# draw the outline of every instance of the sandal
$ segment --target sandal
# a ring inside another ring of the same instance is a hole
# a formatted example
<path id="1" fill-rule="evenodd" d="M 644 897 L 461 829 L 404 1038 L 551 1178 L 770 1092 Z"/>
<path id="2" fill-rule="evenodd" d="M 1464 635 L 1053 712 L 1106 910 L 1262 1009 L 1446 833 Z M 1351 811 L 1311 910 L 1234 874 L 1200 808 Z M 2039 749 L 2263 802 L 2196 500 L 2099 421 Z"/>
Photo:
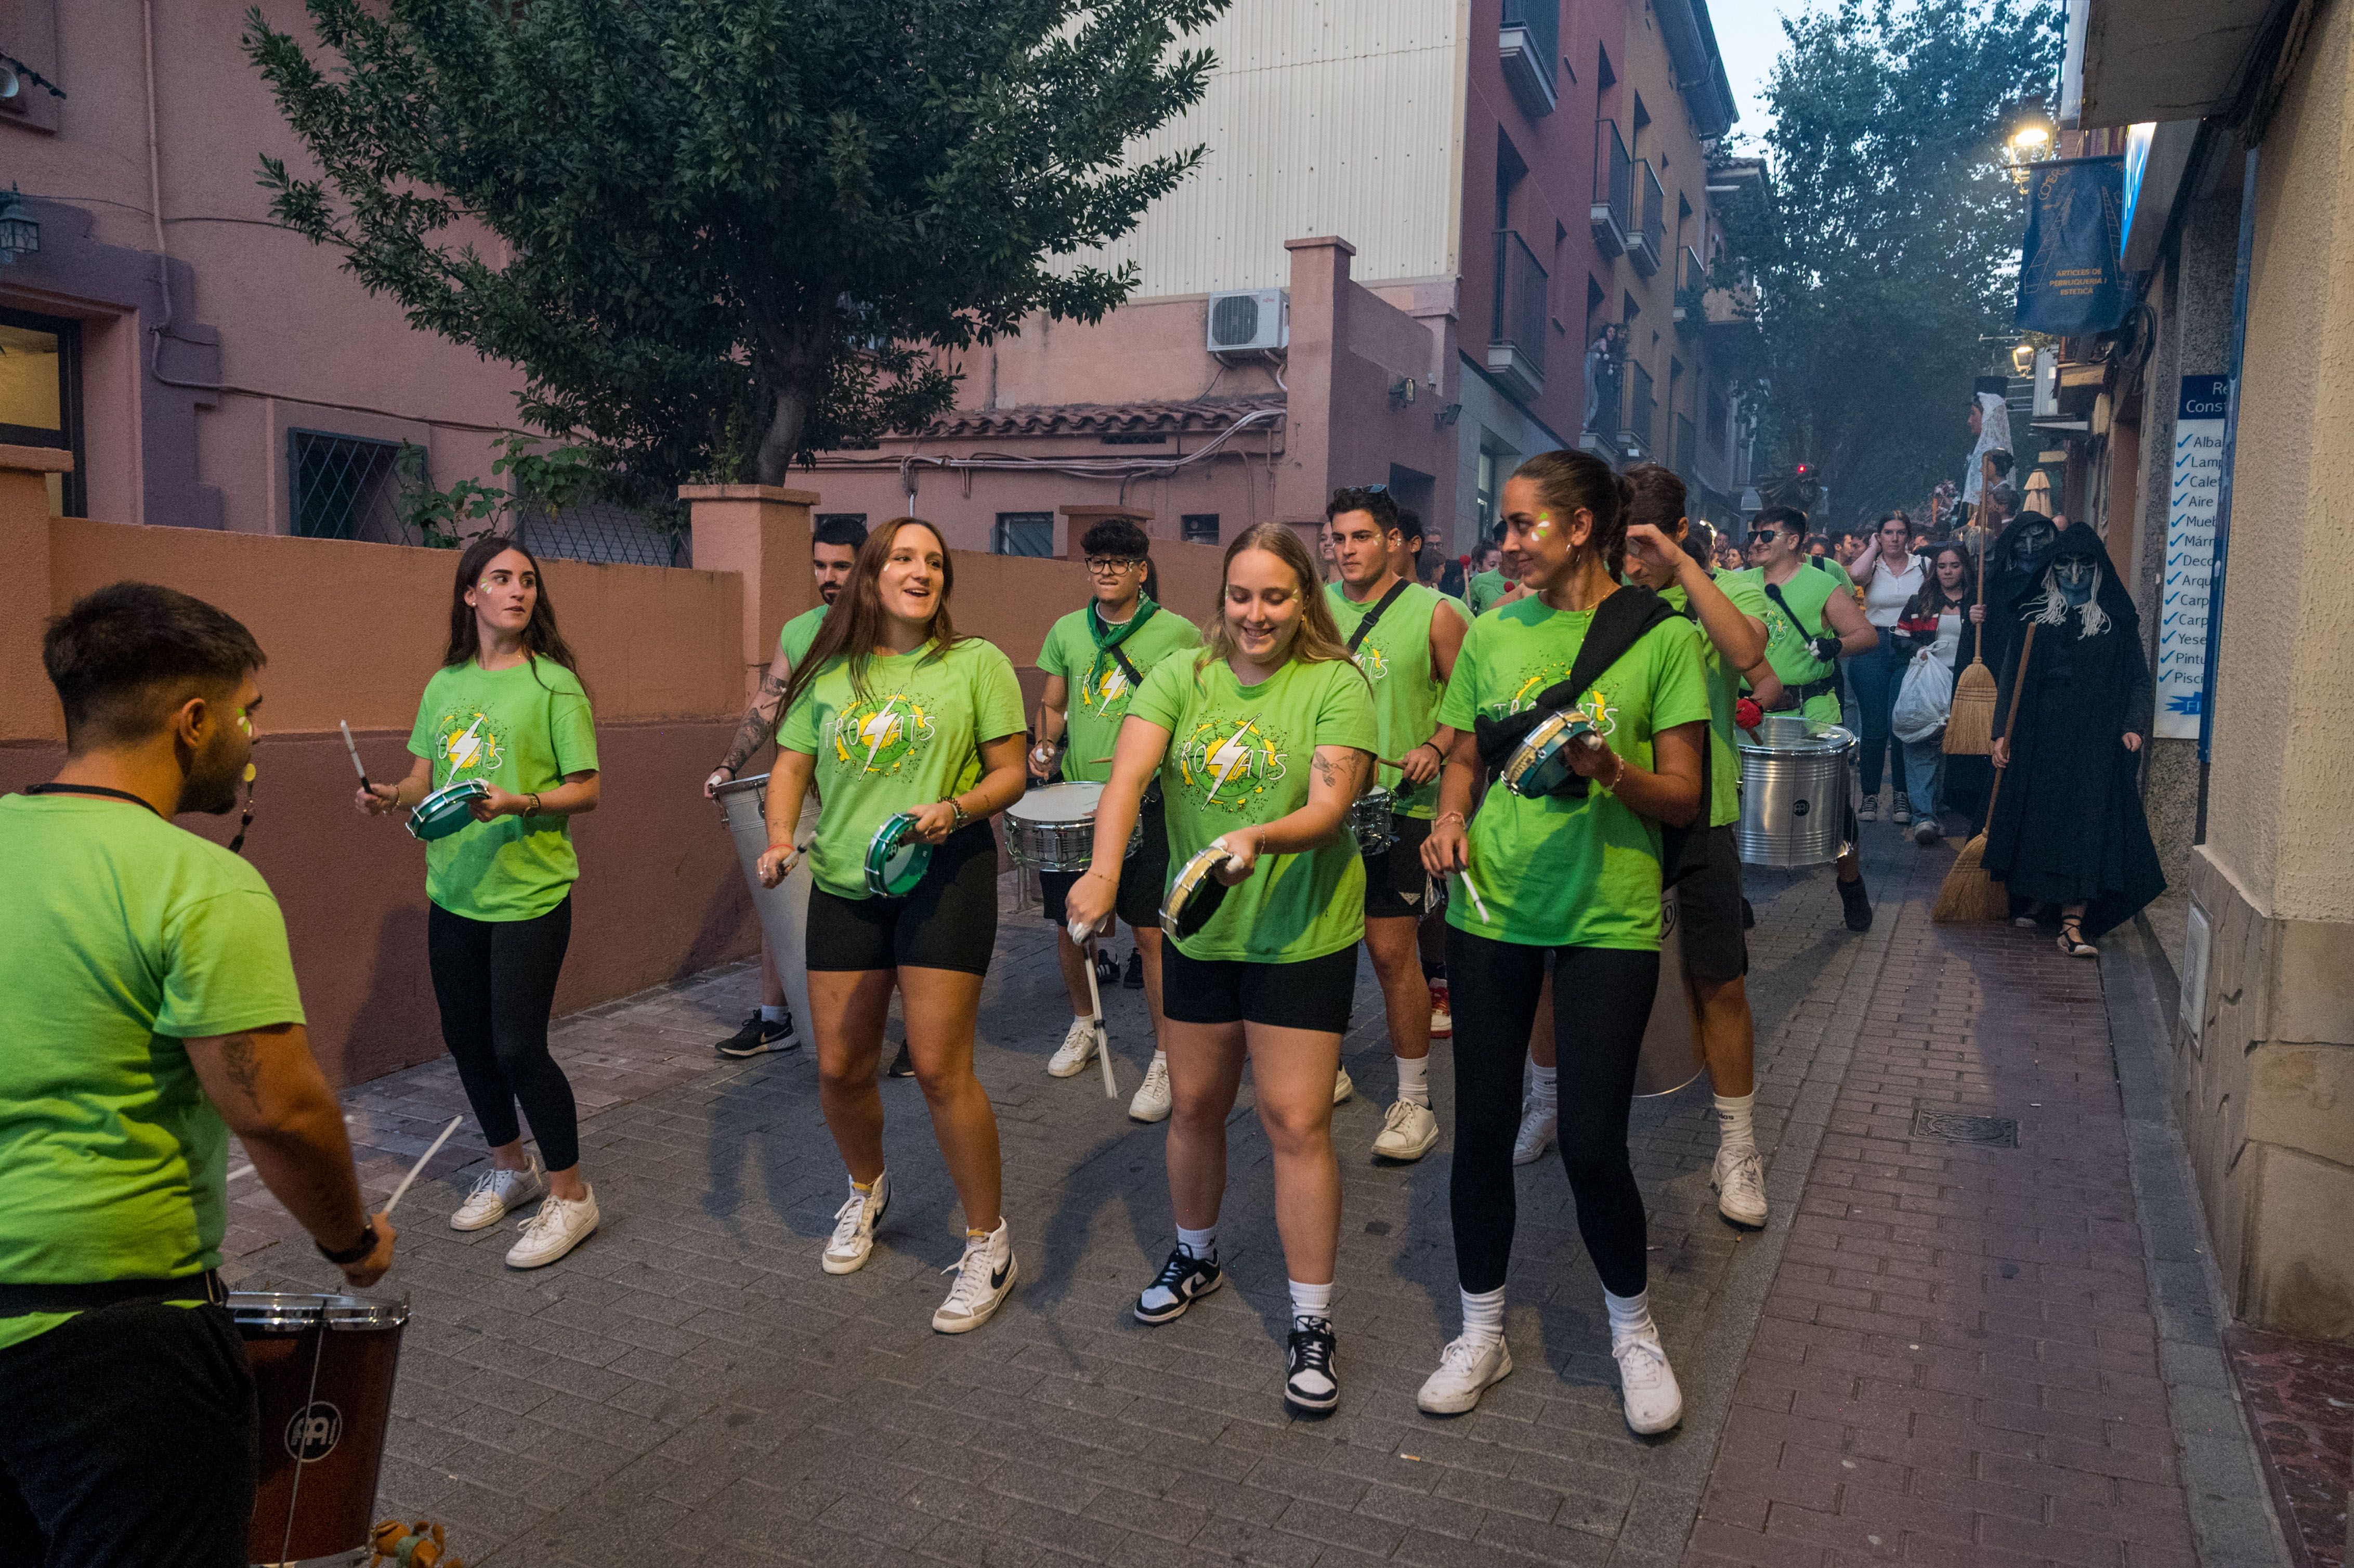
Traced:
<path id="1" fill-rule="evenodd" d="M 2097 948 L 2084 938 L 2079 916 L 2066 916 L 2061 922 L 2061 933 L 2057 939 L 2060 950 L 2068 956 L 2079 958 L 2097 957 Z"/>

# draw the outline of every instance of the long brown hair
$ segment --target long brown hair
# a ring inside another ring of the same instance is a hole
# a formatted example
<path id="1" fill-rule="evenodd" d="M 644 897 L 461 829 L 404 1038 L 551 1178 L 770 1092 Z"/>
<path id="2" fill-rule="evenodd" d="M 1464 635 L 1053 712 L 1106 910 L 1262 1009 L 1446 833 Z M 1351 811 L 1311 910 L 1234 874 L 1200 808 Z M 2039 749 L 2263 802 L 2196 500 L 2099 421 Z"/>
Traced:
<path id="1" fill-rule="evenodd" d="M 520 638 L 524 650 L 535 659 L 544 658 L 562 666 L 580 681 L 578 659 L 560 632 L 549 596 L 545 572 L 535 555 L 514 536 L 490 532 L 478 535 L 461 553 L 456 569 L 451 612 L 449 639 L 443 658 L 443 668 L 454 668 L 474 661 L 480 654 L 480 630 L 474 609 L 466 600 L 468 591 L 475 588 L 491 561 L 509 550 L 525 556 L 537 582 L 534 609 Z"/>
<path id="2" fill-rule="evenodd" d="M 1230 660 L 1239 648 L 1225 610 L 1226 584 L 1234 559 L 1246 551 L 1259 550 L 1275 556 L 1294 573 L 1302 603 L 1302 614 L 1286 660 L 1309 662 L 1353 660 L 1331 614 L 1311 556 L 1295 531 L 1281 522 L 1266 522 L 1249 526 L 1227 546 L 1223 558 L 1218 604 L 1206 627 L 1203 652 L 1196 659 L 1196 676 L 1214 660 Z"/>
<path id="3" fill-rule="evenodd" d="M 871 531 L 854 557 L 850 580 L 822 620 L 810 648 L 793 670 L 778 713 L 786 715 L 832 657 L 848 654 L 853 688 L 864 695 L 868 663 L 882 642 L 886 615 L 880 602 L 879 577 L 895 546 L 896 535 L 906 525 L 922 526 L 933 535 L 942 557 L 940 591 L 928 628 L 928 657 L 941 655 L 962 641 L 953 627 L 949 607 L 954 580 L 953 557 L 938 526 L 923 519 L 906 514 L 886 521 Z"/>
<path id="4" fill-rule="evenodd" d="M 1957 542 L 1946 541 L 1931 547 L 1923 584 L 1902 611 L 1901 619 L 1916 620 L 1925 615 L 1942 613 L 1945 609 L 1967 609 L 1976 597 L 1976 573 L 1967 550 Z M 1936 568 L 1937 558 L 1949 552 L 1957 555 L 1963 567 L 1963 580 L 1949 597 L 1939 579 Z"/>
<path id="5" fill-rule="evenodd" d="M 1634 499 L 1631 486 L 1597 456 L 1581 450 L 1557 450 L 1536 454 L 1520 464 L 1511 477 L 1533 481 L 1546 506 L 1559 515 L 1565 529 L 1570 515 L 1582 509 L 1589 512 L 1594 521 L 1585 550 L 1598 552 L 1613 582 L 1623 577 L 1627 514 Z"/>

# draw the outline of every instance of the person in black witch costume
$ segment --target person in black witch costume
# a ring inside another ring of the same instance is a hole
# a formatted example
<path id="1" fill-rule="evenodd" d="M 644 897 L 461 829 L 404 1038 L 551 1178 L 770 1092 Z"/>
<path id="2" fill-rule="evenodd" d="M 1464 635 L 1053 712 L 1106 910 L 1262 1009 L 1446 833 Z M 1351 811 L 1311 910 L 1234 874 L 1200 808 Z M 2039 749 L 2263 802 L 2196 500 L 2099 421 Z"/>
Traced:
<path id="1" fill-rule="evenodd" d="M 2019 514 L 1987 547 L 1984 566 L 1987 616 L 1981 627 L 1982 656 L 1987 667 L 1999 673 L 2008 669 L 2025 629 L 2018 615 L 2018 601 L 2039 588 L 2059 534 L 2052 517 L 2037 512 Z M 1967 816 L 1971 835 L 1982 830 L 1994 772 L 1993 761 L 1986 756 L 1954 755 L 1946 758 L 1944 791 L 1950 807 Z M 1998 686 L 1997 715 L 2008 703 L 2008 683 Z"/>
<path id="2" fill-rule="evenodd" d="M 2095 956 L 2092 939 L 2131 917 L 2166 887 L 2138 793 L 2138 753 L 2152 726 L 2153 691 L 2132 600 L 2108 565 L 2104 544 L 2089 526 L 2075 523 L 2061 533 L 2037 589 L 2015 600 L 2017 632 L 2004 656 L 1994 729 L 1993 763 L 2006 773 L 1988 832 L 1984 867 L 2009 886 L 2015 906 L 2022 901 L 2058 906 L 2062 916 L 2059 947 L 2073 957 Z"/>

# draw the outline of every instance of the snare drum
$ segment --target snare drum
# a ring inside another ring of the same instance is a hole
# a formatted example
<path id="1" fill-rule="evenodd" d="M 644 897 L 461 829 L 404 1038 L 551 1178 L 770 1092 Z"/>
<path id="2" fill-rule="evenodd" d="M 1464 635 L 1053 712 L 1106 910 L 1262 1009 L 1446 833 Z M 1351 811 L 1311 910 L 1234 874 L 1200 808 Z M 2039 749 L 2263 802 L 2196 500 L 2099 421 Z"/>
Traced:
<path id="1" fill-rule="evenodd" d="M 427 795 L 412 811 L 406 826 L 413 836 L 421 841 L 433 841 L 449 836 L 473 821 L 470 808 L 471 801 L 488 796 L 489 787 L 483 779 L 474 779 L 447 785 Z"/>
<path id="2" fill-rule="evenodd" d="M 1500 775 L 1505 786 L 1524 798 L 1540 798 L 1558 791 L 1573 772 L 1569 761 L 1569 747 L 1592 731 L 1590 720 L 1577 709 L 1557 711 L 1534 726 L 1507 760 Z"/>
<path id="3" fill-rule="evenodd" d="M 1194 853 L 1178 871 L 1161 907 L 1160 922 L 1163 935 L 1172 940 L 1183 940 L 1201 931 L 1215 914 L 1230 887 L 1213 874 L 1230 856 L 1225 847 L 1214 842 Z"/>
<path id="4" fill-rule="evenodd" d="M 1373 784 L 1352 803 L 1347 814 L 1347 824 L 1362 854 L 1370 856 L 1383 854 L 1395 842 L 1394 812 L 1394 794 L 1388 788 Z"/>
<path id="5" fill-rule="evenodd" d="M 911 812 L 901 812 L 885 821 L 872 839 L 864 858 L 864 883 L 871 897 L 901 897 L 914 891 L 928 871 L 934 846 L 915 836 L 916 816 Z"/>
<path id="6" fill-rule="evenodd" d="M 248 1558 L 257 1563 L 297 1562 L 358 1551 L 368 1543 L 408 1305 L 338 1296 L 231 1293 L 226 1305 L 245 1345 L 257 1389 L 259 1454 L 255 1510 L 249 1536 Z"/>
<path id="7" fill-rule="evenodd" d="M 1095 834 L 1095 815 L 1104 786 L 1098 782 L 1073 781 L 1034 787 L 1005 810 L 1006 845 L 1013 859 L 1026 869 L 1048 873 L 1083 873 L 1091 864 Z M 1133 855 L 1142 843 L 1141 814 L 1124 853 Z"/>

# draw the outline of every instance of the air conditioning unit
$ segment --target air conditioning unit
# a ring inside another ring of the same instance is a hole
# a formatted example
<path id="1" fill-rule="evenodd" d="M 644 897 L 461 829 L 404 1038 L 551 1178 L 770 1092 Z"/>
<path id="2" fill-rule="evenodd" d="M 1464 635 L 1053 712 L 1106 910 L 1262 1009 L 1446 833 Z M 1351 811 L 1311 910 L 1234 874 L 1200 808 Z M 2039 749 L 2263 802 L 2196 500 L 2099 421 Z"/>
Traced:
<path id="1" fill-rule="evenodd" d="M 1206 347 L 1214 354 L 1234 354 L 1283 350 L 1288 347 L 1288 290 L 1267 290 L 1214 292 L 1208 296 Z"/>

